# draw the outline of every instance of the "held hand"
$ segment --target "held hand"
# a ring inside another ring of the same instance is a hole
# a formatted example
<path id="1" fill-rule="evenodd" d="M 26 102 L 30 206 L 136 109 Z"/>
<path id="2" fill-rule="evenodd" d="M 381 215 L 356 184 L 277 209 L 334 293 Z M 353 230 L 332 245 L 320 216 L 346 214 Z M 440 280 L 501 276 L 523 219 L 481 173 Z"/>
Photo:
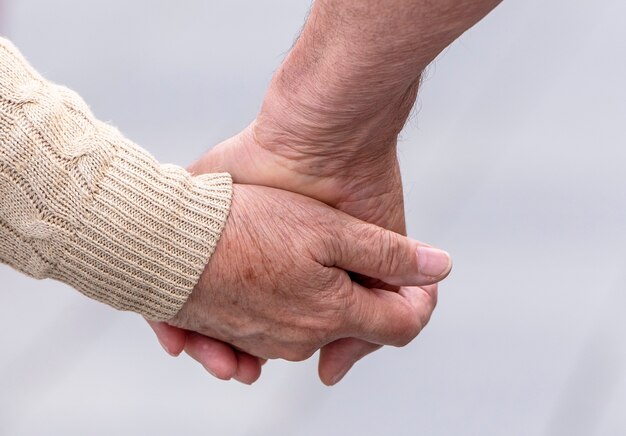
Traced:
<path id="1" fill-rule="evenodd" d="M 277 187 L 310 196 L 358 218 L 402 234 L 406 234 L 401 179 L 396 154 L 396 139 L 415 99 L 418 81 L 407 92 L 398 104 L 377 119 L 367 119 L 367 129 L 357 120 L 350 124 L 351 130 L 326 129 L 327 123 L 319 119 L 313 123 L 293 116 L 282 108 L 281 99 L 272 97 L 272 89 L 268 92 L 262 112 L 254 123 L 238 135 L 222 143 L 206 154 L 190 168 L 196 174 L 218 171 L 229 171 L 237 182 Z M 185 344 L 185 333 L 164 324 L 157 334 L 166 348 L 186 351 L 213 373 L 220 369 L 224 379 L 232 376 L 241 381 L 255 380 L 260 373 L 260 364 L 255 370 L 242 373 L 242 368 L 251 368 L 237 361 L 239 354 L 207 336 Z M 335 384 L 357 360 L 381 347 L 361 340 L 348 338 L 331 343 L 322 349 L 319 366 L 320 379 L 327 384 Z M 431 299 L 433 309 L 437 298 L 437 285 L 422 286 L 422 291 Z M 370 285 L 376 282 L 365 279 L 363 283 Z M 246 356 L 245 362 L 251 362 L 251 356 Z"/>
<path id="2" fill-rule="evenodd" d="M 400 286 L 415 286 L 435 283 L 444 278 L 450 270 L 450 260 L 446 253 L 431 249 L 397 234 L 360 221 L 309 198 L 279 190 L 257 186 L 235 185 L 231 212 L 219 244 L 194 292 L 171 324 L 227 342 L 246 352 L 265 358 L 306 359 L 318 349 L 335 340 L 348 337 L 357 337 L 373 343 L 401 346 L 412 340 L 426 323 L 433 308 L 433 300 L 419 288 L 402 288 L 398 293 L 366 288 L 352 281 L 346 271 L 351 271 Z"/>
<path id="3" fill-rule="evenodd" d="M 148 321 L 148 323 L 155 333 L 161 345 L 171 356 L 176 357 L 184 351 L 191 357 L 202 364 L 209 373 L 222 380 L 229 380 L 233 378 L 245 384 L 252 384 L 261 376 L 261 368 L 267 360 L 252 356 L 247 353 L 234 349 L 230 345 L 218 340 L 210 338 L 200 334 L 175 327 L 164 322 Z"/>
<path id="4" fill-rule="evenodd" d="M 254 134 L 258 126 L 254 124 L 242 133 L 221 144 L 208 153 L 192 167 L 192 172 L 230 171 L 236 181 L 256 182 L 271 185 L 287 185 L 293 190 L 300 190 L 354 216 L 401 233 L 405 232 L 401 182 L 394 147 L 390 147 L 390 157 L 364 163 L 354 162 L 353 168 L 361 170 L 332 177 L 317 177 L 298 172 L 299 160 L 289 160 L 270 152 L 255 139 L 263 135 Z M 237 366 L 237 353 L 209 337 L 197 338 L 185 347 L 184 332 L 169 326 L 164 326 L 158 334 L 162 342 L 179 351 L 183 348 L 213 373 L 218 373 L 223 378 L 233 377 L 242 380 L 242 368 L 250 368 L 250 355 Z M 320 359 L 320 378 L 327 384 L 331 384 L 342 376 L 358 360 L 380 346 L 355 339 L 342 339 L 323 347 Z M 436 285 L 423 286 L 421 290 L 434 308 L 437 296 Z M 248 382 L 257 378 L 260 371 L 260 364 L 257 369 L 250 371 L 243 378 Z M 301 166 L 309 169 L 310 164 Z"/>
<path id="5" fill-rule="evenodd" d="M 279 135 L 274 125 L 267 127 L 267 123 L 255 122 L 240 134 L 219 145 L 193 165 L 191 170 L 196 173 L 211 171 L 229 171 L 236 180 L 280 187 L 311 196 L 358 218 L 402 234 L 406 234 L 405 227 L 402 186 L 399 168 L 395 153 L 395 137 L 378 159 L 352 159 L 350 166 L 346 157 L 332 156 L 322 153 L 315 154 L 315 142 L 284 135 Z M 330 344 L 321 350 L 319 370 L 321 380 L 327 384 L 333 384 L 345 374 L 355 362 L 381 346 L 361 340 L 347 338 Z M 422 287 L 435 306 L 437 296 L 437 285 Z M 364 280 L 365 286 L 376 285 L 376 281 Z M 311 174 L 314 168 L 318 175 Z M 337 143 L 344 143 L 337 137 Z"/>

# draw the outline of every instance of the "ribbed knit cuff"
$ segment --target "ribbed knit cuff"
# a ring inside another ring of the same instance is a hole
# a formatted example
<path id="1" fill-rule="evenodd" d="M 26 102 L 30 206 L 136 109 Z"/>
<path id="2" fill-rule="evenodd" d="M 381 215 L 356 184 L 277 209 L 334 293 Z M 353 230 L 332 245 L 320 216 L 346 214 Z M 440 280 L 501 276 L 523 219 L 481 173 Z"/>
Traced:
<path id="1" fill-rule="evenodd" d="M 119 309 L 134 311 L 152 320 L 169 320 L 178 312 L 192 291 L 215 248 L 228 216 L 232 192 L 232 180 L 229 174 L 210 174 L 194 177 L 180 167 L 158 164 L 151 156 L 129 141 L 124 141 L 87 208 L 81 224 L 69 242 L 52 277 L 71 285 L 87 295 Z"/>

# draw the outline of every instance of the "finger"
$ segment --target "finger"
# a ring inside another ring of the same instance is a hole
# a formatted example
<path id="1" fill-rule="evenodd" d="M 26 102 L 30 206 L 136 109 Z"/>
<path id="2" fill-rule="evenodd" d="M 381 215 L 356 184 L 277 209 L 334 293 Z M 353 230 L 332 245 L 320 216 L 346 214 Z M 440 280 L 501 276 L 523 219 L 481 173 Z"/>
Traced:
<path id="1" fill-rule="evenodd" d="M 437 292 L 436 286 L 416 287 L 402 287 L 397 293 L 376 289 L 369 289 L 352 282 L 353 289 L 350 302 L 347 306 L 345 321 L 346 333 L 345 337 L 353 337 L 365 340 L 369 342 L 382 345 L 405 346 L 416 337 L 428 322 L 436 304 Z"/>
<path id="2" fill-rule="evenodd" d="M 238 381 L 245 384 L 250 385 L 256 381 L 260 377 L 262 369 L 261 359 L 241 351 L 236 351 L 238 362 L 237 369 L 234 378 Z"/>
<path id="3" fill-rule="evenodd" d="M 344 226 L 342 233 L 334 242 L 335 251 L 332 265 L 343 269 L 370 277 L 379 279 L 391 285 L 406 286 L 418 286 L 436 283 L 444 279 L 450 272 L 452 265 L 451 258 L 447 252 L 426 245 L 398 234 L 373 225 L 356 221 Z"/>
<path id="4" fill-rule="evenodd" d="M 331 386 L 339 382 L 343 378 L 356 362 L 371 353 L 381 348 L 381 345 L 370 343 L 359 339 L 351 338 L 343 338 L 330 343 L 323 347 L 320 351 L 318 370 L 320 380 L 326 385 Z"/>
<path id="5" fill-rule="evenodd" d="M 320 378 L 325 385 L 333 385 L 342 380 L 355 363 L 367 355 L 379 349 L 381 345 L 371 343 L 363 340 L 352 338 L 343 338 L 330 343 L 321 349 L 318 370 Z M 432 312 L 437 302 L 437 285 L 431 285 L 419 288 L 425 293 L 419 298 L 424 299 L 425 313 Z M 425 325 L 428 321 L 430 315 L 422 318 L 422 324 Z"/>
<path id="6" fill-rule="evenodd" d="M 191 357 L 198 362 L 211 374 L 217 378 L 224 380 L 229 380 L 234 377 L 237 372 L 238 366 L 238 359 L 235 350 L 229 345 L 225 343 L 194 332 L 188 332 L 187 341 L 185 348 L 185 352 Z"/>
<path id="7" fill-rule="evenodd" d="M 172 356 L 177 357 L 184 349 L 187 336 L 187 331 L 176 327 L 171 326 L 164 322 L 151 321 L 146 320 L 155 333 L 159 342 L 165 351 Z"/>

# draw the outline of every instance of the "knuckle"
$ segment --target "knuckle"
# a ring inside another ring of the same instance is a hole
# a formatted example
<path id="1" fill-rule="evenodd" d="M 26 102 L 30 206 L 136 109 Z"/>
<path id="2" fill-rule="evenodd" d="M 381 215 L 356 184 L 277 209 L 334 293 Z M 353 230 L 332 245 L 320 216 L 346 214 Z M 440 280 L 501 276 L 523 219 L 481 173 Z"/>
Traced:
<path id="1" fill-rule="evenodd" d="M 402 322 L 398 324 L 398 329 L 396 337 L 397 339 L 393 346 L 403 347 L 407 345 L 415 339 L 422 329 L 423 325 L 421 321 L 418 317 L 412 315 L 407 311 L 406 315 L 403 318 Z"/>
<path id="2" fill-rule="evenodd" d="M 317 271 L 315 278 L 315 285 L 318 290 L 318 297 L 320 297 L 320 303 L 325 303 L 326 298 L 334 298 L 334 297 L 342 294 L 345 287 L 345 280 L 347 276 L 342 271 L 335 268 L 324 268 Z"/>
<path id="3" fill-rule="evenodd" d="M 325 252 L 331 257 L 333 261 L 330 265 L 334 265 L 336 260 L 342 260 L 345 262 L 352 262 L 356 256 L 362 255 L 356 249 L 355 241 L 364 240 L 365 236 L 370 225 L 365 224 L 355 219 L 340 219 L 333 222 L 329 225 L 329 231 L 325 233 L 323 239 Z"/>
<path id="4" fill-rule="evenodd" d="M 281 353 L 280 357 L 285 360 L 289 361 L 294 362 L 300 361 L 299 356 L 300 358 L 300 355 L 298 351 L 294 349 L 290 349 Z"/>
<path id="5" fill-rule="evenodd" d="M 286 360 L 293 362 L 298 362 L 306 360 L 314 354 L 316 350 L 311 348 L 311 346 L 307 345 L 300 345 L 289 350 L 285 352 L 283 358 Z"/>
<path id="6" fill-rule="evenodd" d="M 306 360 L 313 356 L 317 351 L 317 348 L 314 346 L 309 346 L 304 348 L 301 352 L 301 360 Z"/>
<path id="7" fill-rule="evenodd" d="M 420 330 L 424 328 L 428 324 L 433 313 L 436 307 L 437 301 L 437 290 L 435 289 L 433 294 L 428 298 L 428 303 L 424 311 L 420 315 Z"/>
<path id="8" fill-rule="evenodd" d="M 397 269 L 403 262 L 403 252 L 399 249 L 397 241 L 398 236 L 390 231 L 385 231 L 381 238 L 381 244 L 385 254 L 385 257 L 383 261 L 385 265 L 387 274 L 392 275 Z"/>
<path id="9" fill-rule="evenodd" d="M 372 264 L 378 271 L 380 275 L 389 276 L 393 275 L 401 264 L 406 260 L 405 252 L 401 250 L 401 246 L 398 241 L 399 235 L 390 231 L 377 227 L 372 226 L 368 232 L 368 240 L 372 246 L 377 248 L 368 254 L 371 256 L 378 256 L 372 260 Z"/>
<path id="10" fill-rule="evenodd" d="M 438 284 L 433 284 L 435 285 L 431 285 L 429 290 L 427 293 L 430 303 L 430 310 L 429 315 L 433 312 L 437 305 L 438 301 Z"/>
<path id="11" fill-rule="evenodd" d="M 415 337 L 409 334 L 409 333 L 405 331 L 399 335 L 392 345 L 396 347 L 404 347 L 408 345 L 414 338 Z"/>
<path id="12" fill-rule="evenodd" d="M 263 358 L 270 360 L 281 359 L 279 358 L 284 358 L 281 352 L 280 352 L 273 350 L 265 350 L 261 353 L 256 353 L 258 354 L 262 354 Z"/>
<path id="13" fill-rule="evenodd" d="M 367 256 L 368 263 L 377 269 L 384 265 L 383 259 L 388 248 L 389 241 L 384 237 L 384 234 L 381 228 L 367 224 L 363 224 L 360 228 L 359 232 L 356 236 L 363 242 L 359 245 L 367 248 L 357 255 L 362 256 Z"/>
<path id="14" fill-rule="evenodd" d="M 321 262 L 326 266 L 333 266 L 341 259 L 349 259 L 351 252 L 351 245 L 348 241 L 347 235 L 351 233 L 350 231 L 342 231 L 346 228 L 334 222 L 332 227 L 327 228 L 325 232 L 320 235 L 319 244 L 317 249 L 322 256 L 324 256 L 325 261 Z"/>

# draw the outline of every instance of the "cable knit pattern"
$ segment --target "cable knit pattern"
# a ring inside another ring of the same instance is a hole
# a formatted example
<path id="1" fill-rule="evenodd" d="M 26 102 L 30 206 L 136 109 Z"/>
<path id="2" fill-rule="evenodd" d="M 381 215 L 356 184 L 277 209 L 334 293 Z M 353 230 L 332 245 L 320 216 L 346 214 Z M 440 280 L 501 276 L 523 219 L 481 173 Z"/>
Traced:
<path id="1" fill-rule="evenodd" d="M 88 296 L 120 309 L 133 311 L 154 320 L 168 320 L 178 312 L 191 292 L 215 248 L 229 212 L 233 182 L 228 174 L 214 174 L 192 177 L 184 169 L 171 165 L 159 165 L 154 158 L 120 134 L 115 128 L 96 120 L 82 99 L 74 92 L 46 81 L 25 60 L 9 41 L 0 38 L 0 261 L 38 279 L 53 278 L 71 285 Z"/>

